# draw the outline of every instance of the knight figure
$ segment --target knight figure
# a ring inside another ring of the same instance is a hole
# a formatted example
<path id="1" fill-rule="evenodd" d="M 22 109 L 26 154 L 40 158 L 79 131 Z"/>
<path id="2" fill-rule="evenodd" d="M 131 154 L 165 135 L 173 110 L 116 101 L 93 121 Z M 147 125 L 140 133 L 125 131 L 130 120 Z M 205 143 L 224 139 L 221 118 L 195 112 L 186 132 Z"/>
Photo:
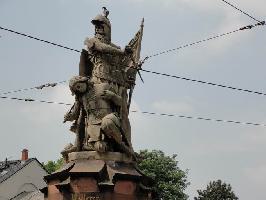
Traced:
<path id="1" fill-rule="evenodd" d="M 76 134 L 76 139 L 74 144 L 69 144 L 62 152 L 63 157 L 71 152 L 82 151 L 96 151 L 101 153 L 108 152 L 119 152 L 124 153 L 133 158 L 134 158 L 134 153 L 131 142 L 131 129 L 128 117 L 131 98 L 135 83 L 136 77 L 139 67 L 139 61 L 143 27 L 143 21 L 140 29 L 135 36 L 123 50 L 111 42 L 111 24 L 108 18 L 109 11 L 104 7 L 104 13 L 98 15 L 91 21 L 95 28 L 95 34 L 93 38 L 86 38 L 84 42 L 85 47 L 82 51 L 80 58 L 79 71 L 79 76 L 74 76 L 69 83 L 70 90 L 75 97 L 75 102 L 71 109 L 65 114 L 64 122 L 69 121 L 74 121 L 70 130 Z"/>

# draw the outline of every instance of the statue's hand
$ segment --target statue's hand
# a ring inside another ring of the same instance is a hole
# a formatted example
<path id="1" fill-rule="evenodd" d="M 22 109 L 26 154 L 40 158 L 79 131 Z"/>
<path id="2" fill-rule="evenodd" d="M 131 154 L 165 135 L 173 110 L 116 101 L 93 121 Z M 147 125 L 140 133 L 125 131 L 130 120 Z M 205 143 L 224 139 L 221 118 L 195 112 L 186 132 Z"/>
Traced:
<path id="1" fill-rule="evenodd" d="M 128 54 L 132 54 L 133 52 L 132 48 L 131 47 L 127 45 L 125 48 L 125 53 Z"/>
<path id="2" fill-rule="evenodd" d="M 107 99 L 111 99 L 115 94 L 112 92 L 108 90 L 103 90 L 101 94 L 100 95 L 101 97 Z"/>

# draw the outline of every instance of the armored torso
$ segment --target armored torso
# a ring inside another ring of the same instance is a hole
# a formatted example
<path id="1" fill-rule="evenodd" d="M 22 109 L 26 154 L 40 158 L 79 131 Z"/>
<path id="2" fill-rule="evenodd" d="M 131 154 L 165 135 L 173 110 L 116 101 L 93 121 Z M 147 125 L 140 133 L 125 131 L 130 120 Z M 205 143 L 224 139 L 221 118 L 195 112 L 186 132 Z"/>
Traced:
<path id="1" fill-rule="evenodd" d="M 125 83 L 125 68 L 120 62 L 120 56 L 115 56 L 108 54 L 97 53 L 92 59 L 93 59 L 94 69 L 93 67 L 92 76 L 92 80 L 98 78 L 96 79 L 100 79 L 104 82 L 110 82 L 115 83 L 119 85 L 124 85 Z"/>
<path id="2" fill-rule="evenodd" d="M 94 84 L 94 85 L 83 98 L 83 104 L 87 114 L 87 118 L 88 122 L 92 124 L 96 124 L 101 123 L 102 118 L 109 114 L 113 112 L 113 109 L 111 105 L 110 104 L 109 100 L 103 98 L 101 95 L 104 89 L 105 90 L 110 89 L 109 85 L 104 83 L 102 84 Z"/>
<path id="3" fill-rule="evenodd" d="M 93 64 L 93 68 L 92 72 L 91 79 L 94 82 L 103 82 L 117 84 L 121 86 L 124 86 L 126 82 L 126 67 L 128 64 L 128 60 L 127 56 L 125 56 L 122 50 L 117 46 L 111 43 L 110 44 L 103 42 L 100 40 L 96 38 L 88 38 L 83 42 L 86 46 L 89 53 L 89 58 L 92 64 Z"/>

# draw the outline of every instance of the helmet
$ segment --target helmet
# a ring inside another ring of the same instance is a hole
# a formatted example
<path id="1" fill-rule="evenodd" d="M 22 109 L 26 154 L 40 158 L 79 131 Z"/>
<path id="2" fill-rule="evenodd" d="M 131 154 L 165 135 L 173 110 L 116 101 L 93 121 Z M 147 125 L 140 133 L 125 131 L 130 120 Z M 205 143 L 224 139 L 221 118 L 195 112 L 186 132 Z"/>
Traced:
<path id="1" fill-rule="evenodd" d="M 100 14 L 99 14 L 91 21 L 93 25 L 101 24 L 105 24 L 110 27 L 111 27 L 111 24 L 108 18 Z"/>
<path id="2" fill-rule="evenodd" d="M 95 27 L 95 35 L 98 39 L 103 40 L 104 40 L 109 43 L 111 42 L 111 24 L 108 18 L 100 14 L 96 16 L 91 22 Z"/>

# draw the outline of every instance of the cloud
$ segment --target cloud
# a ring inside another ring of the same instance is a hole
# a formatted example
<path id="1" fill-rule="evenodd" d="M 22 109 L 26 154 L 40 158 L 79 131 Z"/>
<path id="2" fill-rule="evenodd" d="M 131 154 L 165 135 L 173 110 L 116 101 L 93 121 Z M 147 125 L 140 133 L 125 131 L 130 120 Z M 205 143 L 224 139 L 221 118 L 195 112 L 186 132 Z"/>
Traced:
<path id="1" fill-rule="evenodd" d="M 157 134 L 158 128 L 161 129 L 164 127 L 162 122 L 155 117 L 157 116 L 151 117 L 150 115 L 146 115 L 141 113 L 142 110 L 137 102 L 133 101 L 131 105 L 131 109 L 129 110 L 134 110 L 139 111 L 135 113 L 130 112 L 129 116 L 131 125 L 132 135 L 132 143 L 134 147 L 135 151 L 137 151 L 141 149 L 158 149 L 158 143 L 159 145 L 161 141 L 160 138 L 164 136 L 155 135 Z M 147 141 L 151 141 L 151 138 L 153 142 L 149 142 Z"/>
<path id="2" fill-rule="evenodd" d="M 265 0 L 258 0 L 254 1 L 246 0 L 241 0 L 241 2 L 237 2 L 236 0 L 233 0 L 233 3 L 243 10 L 245 11 L 256 18 L 261 19 L 261 16 L 265 16 Z"/>
<path id="3" fill-rule="evenodd" d="M 63 105 L 53 104 L 48 104 L 35 102 L 31 102 L 33 103 L 26 104 L 22 107 L 20 111 L 24 117 L 24 119 L 28 119 L 31 122 L 38 123 L 36 124 L 42 123 L 47 124 L 51 123 L 55 120 L 58 120 L 60 116 L 63 119 L 64 112 L 69 109 L 67 106 Z M 40 97 L 36 97 L 36 99 L 41 100 L 51 101 L 58 102 L 72 103 L 74 101 L 69 89 L 67 85 L 59 85 L 54 88 L 49 88 L 50 93 L 46 93 L 48 94 L 45 98 Z"/>
<path id="4" fill-rule="evenodd" d="M 191 142 L 191 152 L 196 155 L 196 154 L 200 156 L 205 155 L 203 156 L 210 155 L 219 155 L 224 154 L 233 155 L 231 154 L 237 155 L 241 155 L 249 153 L 252 154 L 258 154 L 258 155 L 265 151 L 265 145 L 266 141 L 265 128 L 252 127 L 247 131 L 242 132 L 237 136 L 231 136 L 231 139 L 227 139 L 230 137 L 230 133 L 226 134 L 225 132 L 224 137 L 220 137 L 218 138 L 220 139 L 208 137 L 210 138 L 200 138 Z"/>
<path id="5" fill-rule="evenodd" d="M 242 143 L 237 145 L 234 143 L 232 143 L 224 141 L 225 142 L 219 141 L 218 142 L 211 140 L 213 141 L 203 141 L 199 142 L 199 141 L 196 142 L 191 145 L 191 149 L 193 153 L 193 155 L 202 156 L 228 154 L 228 155 L 232 154 L 241 153 L 250 152 L 250 147 L 248 147 L 243 144 Z"/>
<path id="6" fill-rule="evenodd" d="M 266 184 L 266 162 L 265 164 L 252 167 L 248 168 L 245 168 L 243 171 L 243 173 L 249 180 L 250 181 L 256 184 L 263 185 L 265 186 Z"/>
<path id="7" fill-rule="evenodd" d="M 235 34 L 225 36 L 216 40 L 214 41 L 216 42 L 209 42 L 208 45 L 208 50 L 212 50 L 210 52 L 213 54 L 219 55 L 227 50 L 231 47 L 235 46 L 236 44 L 246 40 L 251 36 L 251 32 L 246 31 L 242 31 Z M 215 35 L 226 33 L 236 30 L 242 27 L 251 24 L 247 22 L 243 18 L 239 17 L 233 17 L 228 14 L 226 16 L 220 24 L 214 31 Z"/>
<path id="8" fill-rule="evenodd" d="M 261 127 L 262 128 L 257 128 L 251 131 L 246 133 L 245 136 L 246 136 L 246 140 L 248 141 L 255 146 L 256 146 L 256 148 L 261 145 L 261 146 L 265 146 L 266 140 L 265 128 Z"/>
<path id="9" fill-rule="evenodd" d="M 163 100 L 161 101 L 154 102 L 153 101 L 152 106 L 155 110 L 159 112 L 170 113 L 178 113 L 182 114 L 186 113 L 190 113 L 194 111 L 193 106 L 186 102 L 176 101 L 169 101 Z"/>
<path id="10" fill-rule="evenodd" d="M 234 15 L 234 13 L 241 15 L 244 15 L 228 5 L 224 2 L 220 1 L 206 0 L 178 0 L 180 1 L 172 0 L 165 0 L 161 2 L 161 3 L 168 8 L 171 8 L 181 6 L 188 6 L 194 9 L 199 10 L 206 12 L 206 11 L 211 12 L 228 12 L 228 14 Z M 244 0 L 238 1 L 234 0 L 230 0 L 230 3 L 234 5 L 244 11 L 254 16 L 265 15 L 265 11 L 264 7 L 265 5 L 265 1 L 263 0 L 256 0 L 255 2 L 248 0 Z"/>

